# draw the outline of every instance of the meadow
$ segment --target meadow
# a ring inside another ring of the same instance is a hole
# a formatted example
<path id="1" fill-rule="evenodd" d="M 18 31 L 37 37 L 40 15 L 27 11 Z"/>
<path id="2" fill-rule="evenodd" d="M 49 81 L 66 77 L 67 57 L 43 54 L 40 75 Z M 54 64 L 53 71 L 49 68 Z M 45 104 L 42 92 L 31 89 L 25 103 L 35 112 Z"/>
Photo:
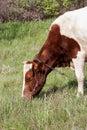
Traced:
<path id="1" fill-rule="evenodd" d="M 85 92 L 84 96 L 80 96 L 78 99 L 76 95 L 77 93 L 77 85 L 76 78 L 74 73 L 75 72 L 69 69 L 71 68 L 58 68 L 59 71 L 64 72 L 64 73 L 69 76 L 61 75 L 57 72 L 53 71 L 48 75 L 46 83 L 43 88 L 41 92 L 37 97 L 30 101 L 22 99 L 21 95 L 22 93 L 22 76 L 23 66 L 22 62 L 27 60 L 30 61 L 32 60 L 35 54 L 39 51 L 45 40 L 47 36 L 49 29 L 50 25 L 54 19 L 49 19 L 44 21 L 30 22 L 23 23 L 17 22 L 10 22 L 2 24 L 0 24 L 0 130 L 87 130 L 87 65 L 86 63 L 85 70 Z"/>

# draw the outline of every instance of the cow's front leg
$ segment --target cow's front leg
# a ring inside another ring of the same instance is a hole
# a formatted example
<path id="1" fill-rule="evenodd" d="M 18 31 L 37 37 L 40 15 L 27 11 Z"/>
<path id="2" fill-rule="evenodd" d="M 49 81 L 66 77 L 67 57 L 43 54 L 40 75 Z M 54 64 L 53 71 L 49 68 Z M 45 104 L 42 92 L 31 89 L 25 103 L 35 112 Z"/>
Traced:
<path id="1" fill-rule="evenodd" d="M 75 73 L 77 78 L 78 86 L 78 91 L 77 95 L 78 97 L 81 93 L 83 96 L 84 92 L 84 66 L 85 56 L 84 52 L 78 52 L 77 58 L 74 58 L 73 61 L 75 69 Z"/>

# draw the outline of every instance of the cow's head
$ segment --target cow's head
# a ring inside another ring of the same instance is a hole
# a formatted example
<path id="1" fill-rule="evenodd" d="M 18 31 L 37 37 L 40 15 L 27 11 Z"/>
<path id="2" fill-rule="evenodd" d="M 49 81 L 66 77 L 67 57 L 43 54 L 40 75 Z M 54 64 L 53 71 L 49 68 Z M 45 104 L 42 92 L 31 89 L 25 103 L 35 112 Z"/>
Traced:
<path id="1" fill-rule="evenodd" d="M 31 99 L 39 93 L 44 85 L 45 81 L 46 81 L 46 77 L 47 75 L 45 65 L 42 63 L 36 62 L 32 61 L 34 62 L 24 62 L 23 73 L 23 85 L 22 96 L 28 99 Z"/>

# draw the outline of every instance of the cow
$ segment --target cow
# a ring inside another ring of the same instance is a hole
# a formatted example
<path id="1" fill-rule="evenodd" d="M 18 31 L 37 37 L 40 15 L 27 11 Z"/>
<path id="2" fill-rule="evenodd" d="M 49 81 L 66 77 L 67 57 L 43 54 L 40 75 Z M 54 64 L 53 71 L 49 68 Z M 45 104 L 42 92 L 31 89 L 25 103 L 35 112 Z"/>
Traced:
<path id="1" fill-rule="evenodd" d="M 87 63 L 87 7 L 85 7 L 73 11 L 69 11 L 58 17 L 51 25 L 49 29 L 48 35 L 46 40 L 39 52 L 40 53 L 36 54 L 32 61 L 25 61 L 23 67 L 23 83 L 22 96 L 28 99 L 32 99 L 34 97 L 39 94 L 39 93 L 43 87 L 46 81 L 46 79 L 49 73 L 56 67 L 68 67 L 66 66 L 73 68 L 75 71 L 76 76 L 78 84 L 78 88 L 77 93 L 78 95 L 82 94 L 83 96 L 84 92 L 84 65 L 86 61 Z"/>

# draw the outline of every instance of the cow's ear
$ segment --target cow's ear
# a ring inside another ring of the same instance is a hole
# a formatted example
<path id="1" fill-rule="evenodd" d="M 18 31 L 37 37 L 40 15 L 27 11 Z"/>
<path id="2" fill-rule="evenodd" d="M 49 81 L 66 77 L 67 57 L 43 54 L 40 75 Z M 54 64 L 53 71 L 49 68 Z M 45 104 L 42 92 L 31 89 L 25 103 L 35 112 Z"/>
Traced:
<path id="1" fill-rule="evenodd" d="M 38 72 L 39 72 L 44 75 L 46 71 L 45 66 L 45 64 L 44 63 L 40 63 L 38 67 Z"/>
<path id="2" fill-rule="evenodd" d="M 45 68 L 45 64 L 44 63 L 40 63 L 38 67 L 39 67 L 39 69 L 43 71 Z"/>
<path id="3" fill-rule="evenodd" d="M 33 66 L 34 70 L 37 70 L 38 68 L 38 63 L 34 62 L 33 61 Z"/>
<path id="4" fill-rule="evenodd" d="M 37 70 L 41 68 L 43 64 L 44 63 L 34 62 L 33 61 L 34 69 L 35 70 Z"/>
<path id="5" fill-rule="evenodd" d="M 34 65 L 33 64 L 34 70 L 39 71 L 44 71 L 45 70 L 45 66 L 44 63 L 40 62 L 42 63 L 34 63 L 36 62 L 33 63 Z"/>

